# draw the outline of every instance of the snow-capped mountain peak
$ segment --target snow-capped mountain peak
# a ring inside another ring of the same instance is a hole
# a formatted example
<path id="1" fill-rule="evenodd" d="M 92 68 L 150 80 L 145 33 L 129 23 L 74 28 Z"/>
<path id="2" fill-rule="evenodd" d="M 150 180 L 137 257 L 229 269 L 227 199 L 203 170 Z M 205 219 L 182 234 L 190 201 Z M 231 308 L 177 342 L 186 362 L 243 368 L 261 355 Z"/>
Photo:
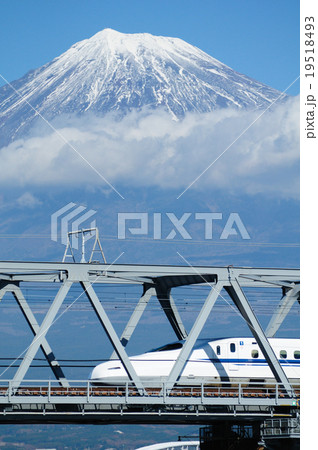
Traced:
<path id="1" fill-rule="evenodd" d="M 235 71 L 199 49 L 178 38 L 156 36 L 146 33 L 126 34 L 107 28 L 97 33 L 89 39 L 79 41 L 63 54 L 41 67 L 28 73 L 20 79 L 0 89 L 0 129 L 4 138 L 2 145 L 26 133 L 34 123 L 37 111 L 48 120 L 64 113 L 84 114 L 87 110 L 101 115 L 113 110 L 123 114 L 134 108 L 163 108 L 169 111 L 174 118 L 182 117 L 189 111 L 206 112 L 223 107 L 248 108 L 264 108 L 280 96 L 279 92 Z"/>

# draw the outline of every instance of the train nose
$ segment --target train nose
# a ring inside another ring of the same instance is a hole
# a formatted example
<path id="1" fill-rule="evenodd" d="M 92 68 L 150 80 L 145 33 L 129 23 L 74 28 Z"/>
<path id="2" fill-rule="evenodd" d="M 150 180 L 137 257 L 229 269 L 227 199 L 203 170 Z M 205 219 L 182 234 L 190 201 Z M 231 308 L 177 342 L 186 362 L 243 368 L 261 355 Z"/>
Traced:
<path id="1" fill-rule="evenodd" d="M 107 362 L 100 364 L 93 369 L 90 375 L 89 379 L 91 380 L 95 380 L 102 379 L 119 376 L 123 376 L 127 375 L 121 363 L 112 361 L 113 362 Z"/>
<path id="2" fill-rule="evenodd" d="M 105 364 L 101 364 L 97 366 L 91 371 L 89 378 L 91 380 L 95 380 L 100 378 L 104 376 L 107 369 L 103 367 L 104 365 Z"/>

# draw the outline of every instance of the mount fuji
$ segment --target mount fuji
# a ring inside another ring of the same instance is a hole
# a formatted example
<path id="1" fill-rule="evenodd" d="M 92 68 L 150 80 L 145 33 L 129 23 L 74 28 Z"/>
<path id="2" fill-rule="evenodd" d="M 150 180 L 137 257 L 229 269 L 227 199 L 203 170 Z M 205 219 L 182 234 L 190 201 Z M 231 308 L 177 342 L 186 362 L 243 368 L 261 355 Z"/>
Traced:
<path id="1" fill-rule="evenodd" d="M 83 114 L 89 111 L 102 116 L 111 110 L 121 116 L 134 109 L 149 108 L 149 109 L 162 108 L 170 113 L 174 119 L 182 118 L 188 111 L 202 113 L 225 107 L 263 109 L 275 100 L 287 97 L 278 91 L 237 72 L 204 52 L 180 39 L 146 34 L 123 34 L 108 28 L 99 32 L 89 39 L 78 42 L 63 54 L 38 69 L 32 70 L 21 78 L 0 88 L 0 129 L 1 137 L 0 146 L 6 145 L 15 139 L 25 136 L 32 127 L 40 114 L 48 121 L 62 114 Z"/>

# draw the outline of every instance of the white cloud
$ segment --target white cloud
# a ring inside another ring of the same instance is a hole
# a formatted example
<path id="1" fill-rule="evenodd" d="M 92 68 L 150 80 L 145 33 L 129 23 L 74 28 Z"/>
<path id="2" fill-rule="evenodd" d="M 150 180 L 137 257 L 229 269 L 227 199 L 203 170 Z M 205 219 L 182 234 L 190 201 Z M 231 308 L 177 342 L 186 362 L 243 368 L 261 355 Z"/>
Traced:
<path id="1" fill-rule="evenodd" d="M 226 109 L 204 114 L 189 114 L 180 122 L 172 121 L 170 115 L 162 111 L 150 111 L 132 112 L 120 120 L 111 115 L 97 117 L 89 114 L 83 117 L 59 118 L 53 124 L 69 145 L 56 133 L 47 130 L 39 123 L 29 138 L 18 140 L 0 150 L 1 166 L 1 184 L 29 186 L 62 185 L 80 186 L 86 184 L 102 186 L 106 184 L 79 155 L 80 154 L 110 182 L 116 186 L 122 183 L 134 186 L 151 186 L 170 187 L 180 189 L 180 193 L 202 173 L 243 131 L 248 129 L 193 185 L 193 189 L 219 188 L 237 193 L 256 193 L 261 192 L 286 197 L 298 197 L 299 145 L 299 98 L 291 98 L 284 104 L 271 108 L 258 119 L 260 111 L 243 111 Z"/>
<path id="2" fill-rule="evenodd" d="M 33 208 L 42 204 L 42 202 L 29 192 L 26 192 L 20 196 L 16 201 L 19 206 L 25 208 Z"/>

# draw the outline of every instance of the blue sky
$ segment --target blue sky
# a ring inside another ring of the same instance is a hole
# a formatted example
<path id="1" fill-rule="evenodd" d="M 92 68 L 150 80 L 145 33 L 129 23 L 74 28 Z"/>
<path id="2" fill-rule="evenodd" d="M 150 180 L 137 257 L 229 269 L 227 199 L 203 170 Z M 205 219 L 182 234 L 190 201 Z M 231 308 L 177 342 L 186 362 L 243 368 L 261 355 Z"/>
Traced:
<path id="1" fill-rule="evenodd" d="M 149 0 L 81 0 L 57 0 L 53 1 L 33 0 L 23 1 L 19 0 L 1 1 L 0 27 L 1 74 L 9 81 L 19 78 L 29 70 L 40 66 L 58 56 L 76 42 L 89 37 L 104 28 L 112 28 L 125 33 L 147 32 L 157 35 L 179 37 L 196 46 L 238 71 L 282 91 L 299 76 L 299 2 L 295 0 L 286 0 L 261 2 L 229 0 L 225 3 L 217 0 L 163 0 L 159 1 Z M 300 92 L 298 81 L 287 91 L 291 95 L 296 95 Z"/>

